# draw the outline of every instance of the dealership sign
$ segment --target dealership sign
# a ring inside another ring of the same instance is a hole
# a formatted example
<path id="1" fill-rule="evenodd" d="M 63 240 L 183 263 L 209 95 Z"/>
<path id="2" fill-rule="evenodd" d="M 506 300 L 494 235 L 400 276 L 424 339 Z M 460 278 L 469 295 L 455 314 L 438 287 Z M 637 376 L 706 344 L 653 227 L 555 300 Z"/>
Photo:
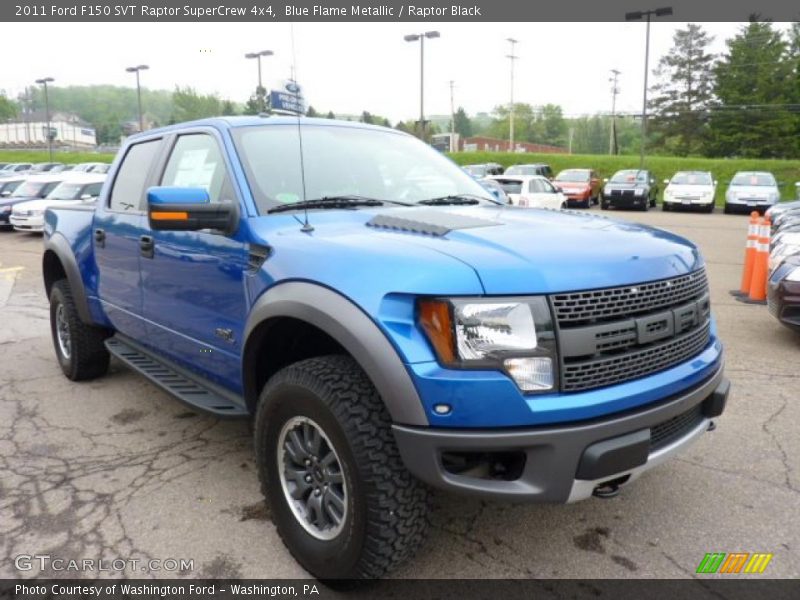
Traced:
<path id="1" fill-rule="evenodd" d="M 274 111 L 279 111 L 297 114 L 301 114 L 305 113 L 305 102 L 301 86 L 292 80 L 286 80 L 279 89 L 273 90 L 270 95 L 270 108 Z"/>

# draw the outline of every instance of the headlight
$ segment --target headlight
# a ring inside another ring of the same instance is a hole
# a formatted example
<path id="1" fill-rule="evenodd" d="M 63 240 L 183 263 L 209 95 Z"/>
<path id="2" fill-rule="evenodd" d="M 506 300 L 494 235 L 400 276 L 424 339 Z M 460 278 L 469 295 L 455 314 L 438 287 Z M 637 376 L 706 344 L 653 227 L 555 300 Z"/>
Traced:
<path id="1" fill-rule="evenodd" d="M 32 216 L 41 216 L 44 214 L 44 210 L 32 210 L 31 213 Z"/>
<path id="2" fill-rule="evenodd" d="M 768 269 L 770 273 L 782 265 L 785 260 L 790 256 L 797 254 L 800 254 L 800 245 L 786 243 L 788 244 L 779 244 L 773 248 L 769 256 L 768 265 Z"/>
<path id="3" fill-rule="evenodd" d="M 800 267 L 795 267 L 785 278 L 786 281 L 795 282 L 800 282 Z"/>
<path id="4" fill-rule="evenodd" d="M 418 303 L 418 320 L 435 351 L 440 362 L 447 367 L 465 369 L 496 369 L 506 372 L 523 392 L 554 391 L 556 378 L 556 358 L 554 329 L 547 300 L 543 297 L 514 298 L 425 299 Z"/>
<path id="5" fill-rule="evenodd" d="M 634 193 L 637 197 L 638 196 L 644 195 L 645 191 L 646 191 L 645 188 L 635 188 Z"/>

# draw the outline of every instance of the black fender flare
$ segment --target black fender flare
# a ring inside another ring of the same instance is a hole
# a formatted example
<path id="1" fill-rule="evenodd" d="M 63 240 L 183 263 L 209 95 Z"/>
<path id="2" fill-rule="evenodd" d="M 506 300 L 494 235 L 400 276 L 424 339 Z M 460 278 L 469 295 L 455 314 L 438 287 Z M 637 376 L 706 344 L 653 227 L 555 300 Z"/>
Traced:
<path id="1" fill-rule="evenodd" d="M 54 233 L 45 241 L 42 261 L 43 267 L 43 277 L 45 276 L 44 261 L 48 252 L 53 252 L 60 262 L 66 275 L 80 320 L 90 325 L 92 321 L 85 289 L 76 258 L 68 241 L 60 233 Z M 45 290 L 47 291 L 47 283 L 45 279 Z"/>
<path id="2" fill-rule="evenodd" d="M 275 317 L 291 317 L 308 323 L 322 330 L 344 347 L 364 370 L 381 396 L 394 423 L 421 426 L 429 426 L 422 403 L 409 373 L 395 349 L 385 335 L 364 311 L 348 299 L 326 287 L 306 282 L 293 281 L 276 285 L 260 296 L 250 312 L 243 334 L 245 356 L 250 335 L 260 323 Z"/>

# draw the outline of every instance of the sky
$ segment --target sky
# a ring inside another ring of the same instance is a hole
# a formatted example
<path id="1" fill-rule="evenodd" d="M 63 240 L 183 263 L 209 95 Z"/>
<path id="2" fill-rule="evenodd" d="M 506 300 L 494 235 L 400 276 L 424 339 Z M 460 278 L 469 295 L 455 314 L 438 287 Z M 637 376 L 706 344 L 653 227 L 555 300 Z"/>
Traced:
<path id="1" fill-rule="evenodd" d="M 319 111 L 333 110 L 336 114 L 360 114 L 363 109 L 393 121 L 419 118 L 419 43 L 404 42 L 403 35 L 434 29 L 442 35 L 425 43 L 425 115 L 441 115 L 450 113 L 450 80 L 454 81 L 454 102 L 471 114 L 491 111 L 495 106 L 509 103 L 510 84 L 509 37 L 517 39 L 514 101 L 537 105 L 552 103 L 561 105 L 567 117 L 611 111 L 610 69 L 621 70 L 617 111 L 625 113 L 641 112 L 644 63 L 645 29 L 643 22 L 620 23 L 256 23 L 21 23 L 5 28 L 0 40 L 0 57 L 18 56 L 17 60 L 4 60 L 0 69 L 0 89 L 13 97 L 39 77 L 55 77 L 55 85 L 112 84 L 134 86 L 134 75 L 125 72 L 125 67 L 145 63 L 151 68 L 142 74 L 142 86 L 172 90 L 177 84 L 244 103 L 258 83 L 256 61 L 243 58 L 249 52 L 271 49 L 275 55 L 262 59 L 264 83 L 269 88 L 290 76 L 293 63 L 307 102 Z M 671 47 L 673 31 L 685 24 L 656 22 L 651 25 L 650 69 Z M 742 28 L 740 23 L 707 23 L 703 25 L 715 39 L 711 52 L 723 52 L 725 40 Z"/>

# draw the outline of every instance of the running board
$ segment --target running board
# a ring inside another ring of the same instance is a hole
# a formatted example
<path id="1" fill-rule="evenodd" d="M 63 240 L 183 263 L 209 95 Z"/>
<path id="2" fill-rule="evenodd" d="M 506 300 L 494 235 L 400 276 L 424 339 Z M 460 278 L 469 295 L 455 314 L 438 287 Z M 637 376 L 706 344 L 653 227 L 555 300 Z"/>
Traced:
<path id="1" fill-rule="evenodd" d="M 203 381 L 196 375 L 164 358 L 156 356 L 130 340 L 116 335 L 104 341 L 109 352 L 124 363 L 182 402 L 200 411 L 224 418 L 237 418 L 248 417 L 249 413 L 242 407 L 243 403 L 236 395 L 209 382 Z"/>

